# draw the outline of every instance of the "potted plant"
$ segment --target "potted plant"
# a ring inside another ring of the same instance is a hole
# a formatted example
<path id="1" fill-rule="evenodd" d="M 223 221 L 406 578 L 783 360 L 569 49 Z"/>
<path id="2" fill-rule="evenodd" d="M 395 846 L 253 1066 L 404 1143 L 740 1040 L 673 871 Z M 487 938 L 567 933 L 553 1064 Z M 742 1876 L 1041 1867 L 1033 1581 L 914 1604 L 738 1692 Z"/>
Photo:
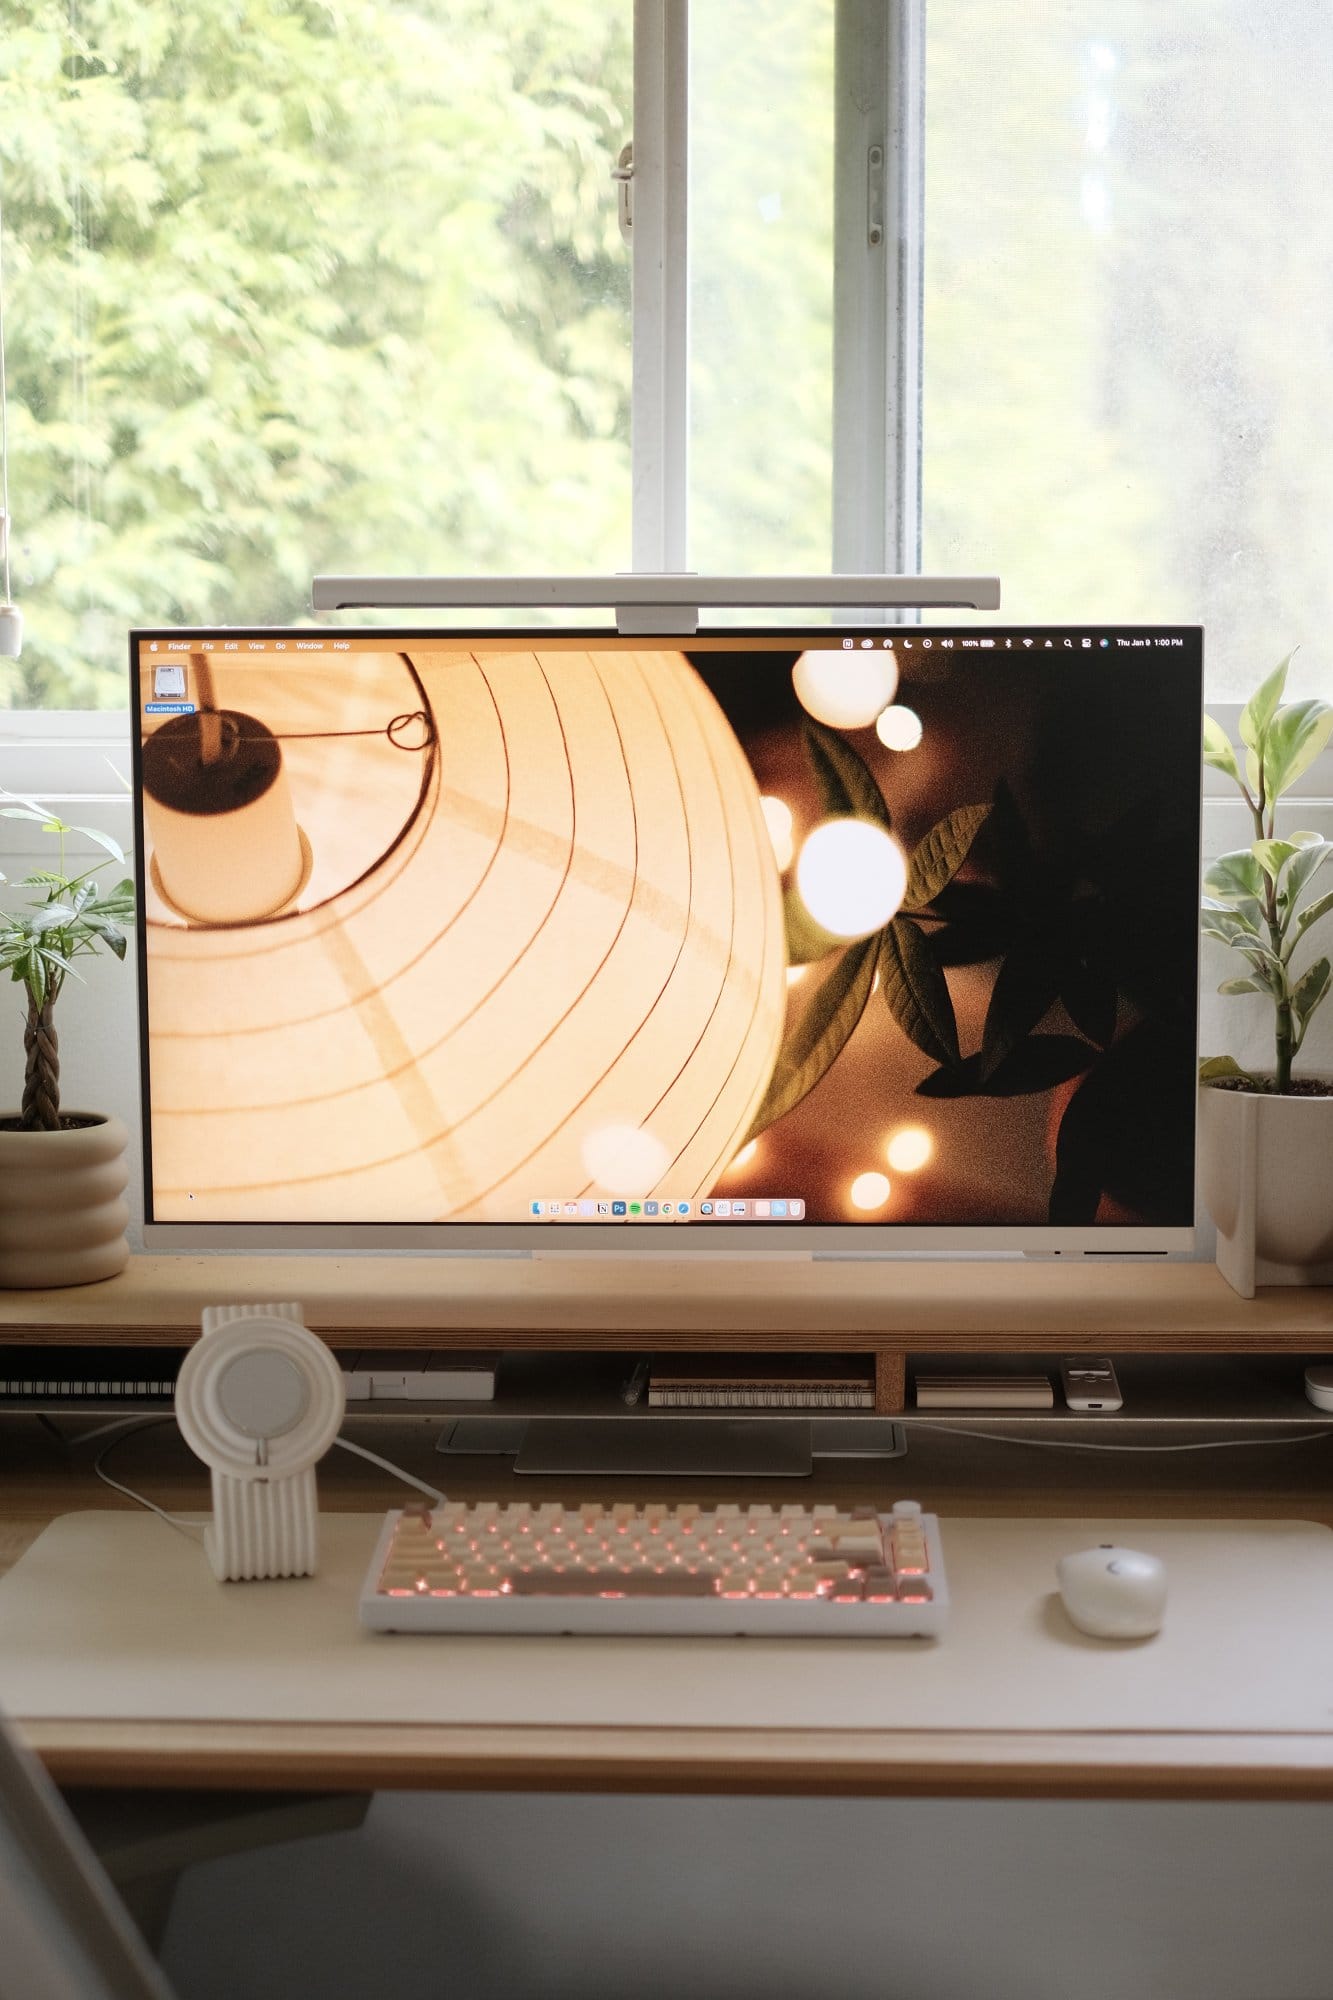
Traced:
<path id="1" fill-rule="evenodd" d="M 1261 685 L 1240 714 L 1240 755 L 1216 720 L 1204 717 L 1204 761 L 1234 780 L 1252 817 L 1254 838 L 1248 847 L 1221 855 L 1205 872 L 1202 929 L 1237 954 L 1244 971 L 1220 984 L 1220 993 L 1263 996 L 1273 1010 L 1274 1058 L 1272 1072 L 1246 1069 L 1230 1055 L 1202 1062 L 1199 1130 L 1203 1193 L 1218 1230 L 1217 1265 L 1239 1293 L 1252 1297 L 1256 1283 L 1333 1283 L 1333 1079 L 1295 1069 L 1313 1018 L 1330 990 L 1330 957 L 1317 952 L 1312 934 L 1333 909 L 1333 882 L 1318 879 L 1333 843 L 1314 832 L 1277 833 L 1277 803 L 1327 745 L 1333 732 L 1333 709 L 1317 699 L 1281 705 L 1291 655 Z"/>
<path id="2" fill-rule="evenodd" d="M 25 993 L 25 1080 L 20 1111 L 0 1114 L 0 1287 L 62 1286 L 107 1278 L 128 1261 L 125 1151 L 129 1135 L 120 1121 L 96 1112 L 61 1110 L 55 1009 L 67 977 L 79 977 L 75 961 L 106 949 L 122 960 L 127 949 L 123 926 L 134 919 L 134 886 L 127 878 L 104 890 L 98 875 L 126 858 L 115 840 L 97 829 L 72 827 L 30 800 L 18 799 L 0 807 L 3 817 L 35 821 L 58 842 L 58 867 L 34 870 L 14 887 L 32 893 L 19 907 L 0 912 L 0 966 Z M 66 871 L 66 839 L 73 833 L 93 841 L 108 857 L 72 874 Z"/>

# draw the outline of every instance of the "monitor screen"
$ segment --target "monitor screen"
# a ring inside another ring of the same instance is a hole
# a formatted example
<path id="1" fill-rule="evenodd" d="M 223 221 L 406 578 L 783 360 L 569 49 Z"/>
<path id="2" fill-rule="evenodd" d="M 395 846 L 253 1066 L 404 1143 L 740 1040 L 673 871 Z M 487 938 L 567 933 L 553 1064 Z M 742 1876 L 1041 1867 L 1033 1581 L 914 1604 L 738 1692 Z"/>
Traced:
<path id="1" fill-rule="evenodd" d="M 146 1224 L 192 1240 L 528 1246 L 586 1231 L 615 1249 L 671 1227 L 678 1248 L 1187 1247 L 1193 1216 L 1201 634 L 1197 628 L 958 626 L 703 631 L 688 638 L 559 631 L 245 630 L 134 633 Z"/>

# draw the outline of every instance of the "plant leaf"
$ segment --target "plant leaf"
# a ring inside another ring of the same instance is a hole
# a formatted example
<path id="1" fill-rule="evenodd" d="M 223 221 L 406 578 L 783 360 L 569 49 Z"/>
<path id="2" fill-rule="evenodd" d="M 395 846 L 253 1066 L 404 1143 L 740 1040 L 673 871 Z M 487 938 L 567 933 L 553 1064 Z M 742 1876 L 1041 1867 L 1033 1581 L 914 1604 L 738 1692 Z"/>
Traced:
<path id="1" fill-rule="evenodd" d="M 1233 747 L 1225 731 L 1215 719 L 1205 713 L 1203 720 L 1203 756 L 1205 764 L 1221 771 L 1239 784 L 1240 774 Z"/>
<path id="2" fill-rule="evenodd" d="M 1057 999 L 1066 968 L 1063 942 L 1044 933 L 1020 938 L 1002 962 L 990 996 L 982 1039 L 982 1069 L 988 1075 L 1035 1028 Z"/>
<path id="3" fill-rule="evenodd" d="M 1294 655 L 1294 648 L 1265 679 L 1243 709 L 1239 721 L 1239 731 L 1243 742 L 1253 751 L 1260 752 L 1265 733 L 1281 699 L 1290 663 Z"/>
<path id="4" fill-rule="evenodd" d="M 1297 851 L 1287 867 L 1283 883 L 1283 893 L 1289 910 L 1297 900 L 1302 890 L 1333 850 L 1333 844 L 1317 836 L 1312 838 L 1292 837 Z"/>
<path id="5" fill-rule="evenodd" d="M 1250 1073 L 1246 1071 L 1229 1055 L 1201 1059 L 1198 1068 L 1198 1081 L 1209 1082 L 1228 1077 L 1237 1077 L 1252 1081 Z"/>
<path id="6" fill-rule="evenodd" d="M 1222 901 L 1231 904 L 1258 901 L 1263 893 L 1263 877 L 1258 861 L 1248 848 L 1227 853 L 1217 858 L 1208 868 L 1204 877 L 1205 888 Z"/>
<path id="7" fill-rule="evenodd" d="M 1057 1035 L 1039 1035 L 1022 1043 L 988 1076 L 983 1073 L 980 1054 L 968 1057 L 955 1067 L 938 1069 L 916 1086 L 917 1095 L 946 1098 L 973 1096 L 1003 1097 L 1043 1093 L 1088 1068 L 1100 1053 L 1090 1044 L 1076 1037 Z"/>
<path id="8" fill-rule="evenodd" d="M 1322 917 L 1333 909 L 1333 891 L 1329 891 L 1306 906 L 1296 916 L 1294 928 L 1293 942 Z"/>
<path id="9" fill-rule="evenodd" d="M 915 922 L 905 918 L 894 918 L 883 932 L 880 945 L 879 966 L 883 991 L 891 1015 L 908 1039 L 938 1065 L 956 1065 L 959 1060 L 958 1030 L 954 1008 L 947 981 L 929 940 Z"/>
<path id="10" fill-rule="evenodd" d="M 845 941 L 832 936 L 815 923 L 794 887 L 789 887 L 784 891 L 783 906 L 788 962 L 792 966 L 809 964 L 823 958 Z"/>
<path id="11" fill-rule="evenodd" d="M 1220 983 L 1217 990 L 1220 995 L 1237 995 L 1247 993 L 1262 993 L 1270 990 L 1266 984 L 1252 978 L 1234 978 Z"/>
<path id="12" fill-rule="evenodd" d="M 1201 922 L 1201 929 L 1204 935 L 1210 936 L 1230 946 L 1243 949 L 1253 942 L 1257 942 L 1259 934 L 1255 927 L 1245 922 L 1238 913 L 1234 915 L 1220 911 L 1205 910 Z"/>
<path id="13" fill-rule="evenodd" d="M 869 820 L 887 829 L 892 825 L 889 811 L 873 775 L 856 750 L 834 731 L 812 720 L 806 720 L 805 731 L 808 753 L 820 790 L 826 814 L 831 817 L 856 817 Z"/>
<path id="14" fill-rule="evenodd" d="M 779 1051 L 768 1088 L 746 1136 L 755 1137 L 800 1102 L 823 1078 L 857 1026 L 871 990 L 880 940 L 875 935 L 849 946 L 826 975 Z"/>
<path id="15" fill-rule="evenodd" d="M 1117 1023 L 1119 997 L 1113 961 L 1105 945 L 1097 938 L 1089 938 L 1081 952 L 1075 950 L 1067 960 L 1061 982 L 1059 997 L 1072 1022 L 1081 1035 L 1104 1049 L 1113 1040 Z"/>
<path id="16" fill-rule="evenodd" d="M 1302 1024 L 1306 1023 L 1325 997 L 1329 989 L 1331 973 L 1330 960 L 1325 956 L 1310 966 L 1297 983 L 1292 993 L 1292 1005 Z"/>
<path id="17" fill-rule="evenodd" d="M 961 868 L 979 831 L 989 816 L 990 805 L 969 805 L 956 808 L 942 819 L 924 836 L 912 853 L 903 907 L 907 910 L 921 910 L 939 895 Z"/>
<path id="18" fill-rule="evenodd" d="M 76 921 L 76 912 L 70 904 L 56 902 L 42 905 L 35 909 L 32 916 L 26 920 L 26 928 L 33 935 L 40 935 L 51 929 L 63 927 Z"/>
<path id="19" fill-rule="evenodd" d="M 126 857 L 123 848 L 112 836 L 98 829 L 80 826 L 70 826 L 65 831 L 76 833 L 88 838 L 101 847 L 114 859 L 123 865 Z"/>
<path id="20" fill-rule="evenodd" d="M 1252 843 L 1251 851 L 1263 871 L 1276 885 L 1285 866 L 1299 850 L 1292 843 L 1277 839 L 1261 839 Z"/>
<path id="21" fill-rule="evenodd" d="M 1275 716 L 1269 726 L 1263 752 L 1263 760 L 1268 800 L 1275 800 L 1295 782 L 1323 751 L 1333 734 L 1333 707 L 1317 699 L 1290 704 Z"/>

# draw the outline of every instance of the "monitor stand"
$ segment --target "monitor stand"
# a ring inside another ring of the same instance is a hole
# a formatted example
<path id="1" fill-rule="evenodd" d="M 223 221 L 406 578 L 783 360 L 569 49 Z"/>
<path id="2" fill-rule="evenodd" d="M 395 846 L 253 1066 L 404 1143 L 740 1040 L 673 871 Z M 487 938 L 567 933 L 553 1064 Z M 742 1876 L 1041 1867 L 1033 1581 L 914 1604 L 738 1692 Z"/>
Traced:
<path id="1" fill-rule="evenodd" d="M 441 1435 L 436 1449 L 448 1455 L 512 1456 L 515 1474 L 644 1477 L 810 1477 L 819 1458 L 890 1459 L 906 1452 L 904 1428 L 886 1418 L 840 1416 L 802 1418 L 648 1417 L 624 1413 L 605 1417 L 459 1418 Z"/>

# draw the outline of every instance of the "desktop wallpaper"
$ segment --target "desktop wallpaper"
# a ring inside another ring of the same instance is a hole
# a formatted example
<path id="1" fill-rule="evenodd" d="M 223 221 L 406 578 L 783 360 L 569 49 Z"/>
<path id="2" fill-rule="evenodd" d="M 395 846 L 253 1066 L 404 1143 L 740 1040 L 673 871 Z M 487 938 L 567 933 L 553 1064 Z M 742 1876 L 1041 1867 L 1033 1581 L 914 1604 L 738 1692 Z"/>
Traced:
<path id="1" fill-rule="evenodd" d="M 1192 1217 L 1200 671 L 1198 633 L 943 630 L 861 631 L 662 640 L 562 634 L 253 633 L 136 635 L 145 1094 L 153 1221 L 268 1223 L 820 1224 L 1188 1224 Z"/>

